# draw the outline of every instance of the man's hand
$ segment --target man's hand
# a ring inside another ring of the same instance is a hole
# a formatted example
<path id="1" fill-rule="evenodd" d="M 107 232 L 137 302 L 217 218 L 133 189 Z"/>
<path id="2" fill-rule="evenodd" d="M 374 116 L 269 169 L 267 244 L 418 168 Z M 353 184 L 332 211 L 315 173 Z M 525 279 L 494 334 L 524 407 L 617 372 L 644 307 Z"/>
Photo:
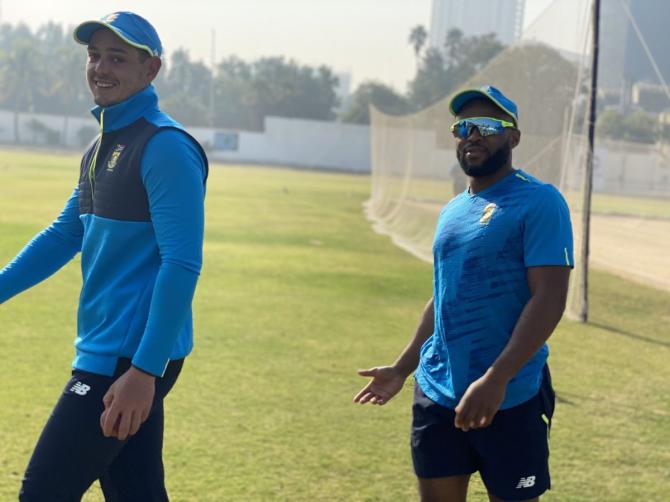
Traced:
<path id="1" fill-rule="evenodd" d="M 147 374 L 131 366 L 131 367 L 112 384 L 103 398 L 105 409 L 101 415 L 100 422 L 103 433 L 106 437 L 115 437 L 122 441 L 137 433 L 141 424 L 147 419 L 152 405 L 155 391 L 155 377 Z"/>
<path id="2" fill-rule="evenodd" d="M 369 402 L 372 404 L 384 405 L 399 392 L 402 388 L 407 377 L 400 373 L 395 367 L 389 366 L 385 366 L 364 370 L 359 370 L 358 374 L 365 377 L 370 377 L 374 378 L 353 398 L 354 402 L 362 404 Z"/>
<path id="3" fill-rule="evenodd" d="M 472 429 L 483 428 L 489 426 L 504 399 L 507 382 L 506 380 L 495 378 L 491 375 L 490 371 L 471 384 L 468 388 L 455 409 L 456 414 L 455 419 L 455 427 L 465 431 Z"/>

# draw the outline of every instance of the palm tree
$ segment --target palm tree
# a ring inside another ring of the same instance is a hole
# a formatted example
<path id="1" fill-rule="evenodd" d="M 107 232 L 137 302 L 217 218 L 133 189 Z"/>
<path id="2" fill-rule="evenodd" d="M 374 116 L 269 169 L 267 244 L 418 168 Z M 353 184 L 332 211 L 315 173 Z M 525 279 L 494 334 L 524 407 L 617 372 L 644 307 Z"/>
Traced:
<path id="1" fill-rule="evenodd" d="M 408 41 L 413 48 L 415 55 L 417 63 L 417 70 L 419 66 L 420 57 L 419 59 L 421 50 L 425 44 L 428 34 L 426 30 L 423 25 L 418 25 L 411 29 Z"/>

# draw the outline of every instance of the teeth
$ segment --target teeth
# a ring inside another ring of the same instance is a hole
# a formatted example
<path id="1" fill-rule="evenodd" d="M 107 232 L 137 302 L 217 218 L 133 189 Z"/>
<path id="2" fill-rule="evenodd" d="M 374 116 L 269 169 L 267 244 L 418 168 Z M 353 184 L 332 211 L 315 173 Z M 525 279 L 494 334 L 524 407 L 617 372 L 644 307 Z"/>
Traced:
<path id="1" fill-rule="evenodd" d="M 99 81 L 95 83 L 98 87 L 109 88 L 113 86 L 113 84 L 106 82 L 101 82 Z"/>

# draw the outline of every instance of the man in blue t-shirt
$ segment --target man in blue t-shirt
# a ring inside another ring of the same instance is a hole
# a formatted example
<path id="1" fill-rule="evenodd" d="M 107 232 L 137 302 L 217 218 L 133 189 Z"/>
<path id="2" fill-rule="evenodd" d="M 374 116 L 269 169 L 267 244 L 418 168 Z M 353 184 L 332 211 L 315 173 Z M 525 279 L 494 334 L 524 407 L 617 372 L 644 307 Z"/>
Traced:
<path id="1" fill-rule="evenodd" d="M 100 125 L 99 135 L 82 158 L 78 182 L 59 217 L 32 240 L 0 274 L 0 304 L 49 277 L 80 252 L 83 283 L 79 303 L 72 377 L 66 385 L 41 434 L 25 473 L 19 497 L 22 501 L 78 501 L 93 482 L 99 479 L 106 500 L 167 501 L 162 458 L 164 399 L 176 381 L 193 344 L 191 304 L 202 263 L 205 185 L 208 171 L 207 157 L 199 144 L 182 127 L 159 109 L 157 94 L 152 84 L 161 67 L 162 44 L 156 31 L 147 20 L 131 12 L 116 12 L 96 21 L 83 22 L 73 33 L 76 41 L 87 46 L 86 78 L 96 106 L 91 110 Z"/>
<path id="2" fill-rule="evenodd" d="M 457 93 L 450 102 L 450 111 L 458 118 L 452 127 L 458 162 L 469 179 L 469 188 L 452 199 L 440 212 L 434 240 L 434 294 L 425 309 L 414 338 L 393 365 L 358 372 L 373 379 L 355 396 L 354 402 L 385 405 L 399 391 L 412 371 L 416 379 L 411 446 L 422 501 L 465 501 L 470 475 L 478 470 L 492 500 L 535 500 L 550 487 L 547 440 L 554 400 L 547 364 L 547 341 L 564 312 L 573 254 L 572 232 L 568 207 L 556 188 L 512 167 L 512 150 L 521 142 L 517 106 L 492 85 Z"/>

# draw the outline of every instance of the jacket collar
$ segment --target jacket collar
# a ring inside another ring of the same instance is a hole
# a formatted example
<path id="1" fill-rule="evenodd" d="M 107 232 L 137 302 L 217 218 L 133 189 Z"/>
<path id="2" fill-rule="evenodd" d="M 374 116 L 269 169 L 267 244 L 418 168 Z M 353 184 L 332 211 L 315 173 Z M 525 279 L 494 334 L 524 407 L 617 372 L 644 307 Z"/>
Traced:
<path id="1" fill-rule="evenodd" d="M 131 124 L 143 116 L 150 110 L 158 108 L 158 97 L 154 86 L 150 84 L 142 90 L 131 96 L 125 100 L 112 106 L 106 107 L 97 106 L 91 109 L 91 112 L 99 123 L 104 110 L 103 125 L 103 133 L 123 128 Z"/>

